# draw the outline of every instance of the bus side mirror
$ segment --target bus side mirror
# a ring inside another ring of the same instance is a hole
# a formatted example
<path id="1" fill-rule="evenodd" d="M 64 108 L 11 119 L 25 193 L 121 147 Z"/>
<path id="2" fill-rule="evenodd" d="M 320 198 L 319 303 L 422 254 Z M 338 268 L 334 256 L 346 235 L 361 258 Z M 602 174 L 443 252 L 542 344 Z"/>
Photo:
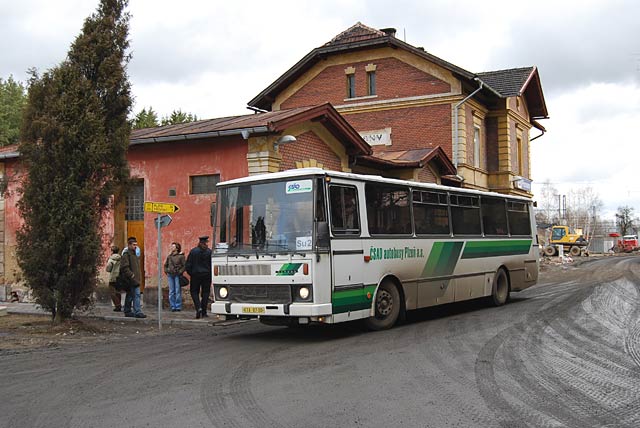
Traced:
<path id="1" fill-rule="evenodd" d="M 320 221 L 316 223 L 316 248 L 329 248 L 329 229 L 328 222 L 324 221 Z"/>

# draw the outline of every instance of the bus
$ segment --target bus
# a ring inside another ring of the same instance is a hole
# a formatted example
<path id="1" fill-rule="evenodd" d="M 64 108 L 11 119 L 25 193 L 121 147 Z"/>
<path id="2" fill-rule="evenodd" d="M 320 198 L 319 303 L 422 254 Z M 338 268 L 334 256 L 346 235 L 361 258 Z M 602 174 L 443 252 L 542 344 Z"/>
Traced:
<path id="1" fill-rule="evenodd" d="M 242 178 L 219 183 L 216 202 L 212 207 L 214 238 L 212 257 L 213 313 L 226 318 L 251 317 L 271 325 L 330 324 L 362 319 L 372 331 L 388 329 L 405 316 L 406 311 L 483 297 L 498 306 L 505 304 L 511 294 L 534 285 L 538 279 L 539 254 L 532 201 L 523 197 L 373 176 L 323 170 L 318 168 L 304 168 Z"/>

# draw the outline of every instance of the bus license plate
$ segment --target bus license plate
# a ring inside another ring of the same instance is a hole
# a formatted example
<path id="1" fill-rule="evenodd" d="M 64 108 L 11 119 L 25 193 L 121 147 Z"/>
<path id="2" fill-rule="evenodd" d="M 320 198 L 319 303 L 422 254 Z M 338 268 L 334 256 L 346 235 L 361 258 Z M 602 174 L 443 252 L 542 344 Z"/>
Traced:
<path id="1" fill-rule="evenodd" d="M 261 307 L 243 307 L 242 310 L 243 313 L 254 314 L 261 314 L 265 313 L 265 308 Z"/>

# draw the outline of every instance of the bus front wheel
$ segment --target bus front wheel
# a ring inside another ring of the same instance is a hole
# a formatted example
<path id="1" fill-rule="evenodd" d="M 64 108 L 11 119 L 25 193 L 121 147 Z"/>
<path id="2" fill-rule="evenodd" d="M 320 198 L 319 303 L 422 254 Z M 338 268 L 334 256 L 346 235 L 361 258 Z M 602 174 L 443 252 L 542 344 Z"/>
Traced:
<path id="1" fill-rule="evenodd" d="M 508 299 L 510 290 L 509 281 L 508 277 L 504 269 L 500 268 L 496 273 L 494 277 L 492 289 L 492 302 L 494 306 L 501 306 L 505 304 Z"/>
<path id="2" fill-rule="evenodd" d="M 396 322 L 399 316 L 401 308 L 401 303 L 400 294 L 397 287 L 393 282 L 386 280 L 381 283 L 378 289 L 373 302 L 374 308 L 374 315 L 366 320 L 367 327 L 371 330 L 383 330 L 391 328 Z"/>

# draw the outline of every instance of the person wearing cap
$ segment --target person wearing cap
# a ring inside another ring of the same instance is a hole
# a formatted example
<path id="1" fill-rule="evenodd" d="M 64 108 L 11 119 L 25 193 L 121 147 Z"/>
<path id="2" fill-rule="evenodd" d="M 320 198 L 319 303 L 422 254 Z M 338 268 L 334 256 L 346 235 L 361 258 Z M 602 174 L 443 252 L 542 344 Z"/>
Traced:
<path id="1" fill-rule="evenodd" d="M 200 236 L 198 245 L 190 251 L 186 261 L 186 270 L 190 277 L 190 293 L 193 300 L 196 313 L 196 319 L 203 317 L 207 317 L 207 309 L 211 286 L 212 277 L 211 266 L 211 251 L 208 247 L 208 236 Z"/>
<path id="2" fill-rule="evenodd" d="M 127 241 L 128 249 L 121 258 L 120 271 L 129 278 L 130 281 L 133 285 L 127 289 L 124 306 L 124 313 L 126 317 L 146 318 L 146 315 L 141 311 L 140 296 L 141 273 L 139 261 L 136 255 L 137 241 L 136 237 L 129 237 Z"/>
<path id="3" fill-rule="evenodd" d="M 109 274 L 109 286 L 111 298 L 114 306 L 114 311 L 119 312 L 121 311 L 121 291 L 116 289 L 116 281 L 120 271 L 120 266 L 121 256 L 119 253 L 119 247 L 114 244 L 111 248 L 112 253 L 109 258 L 105 269 Z"/>

